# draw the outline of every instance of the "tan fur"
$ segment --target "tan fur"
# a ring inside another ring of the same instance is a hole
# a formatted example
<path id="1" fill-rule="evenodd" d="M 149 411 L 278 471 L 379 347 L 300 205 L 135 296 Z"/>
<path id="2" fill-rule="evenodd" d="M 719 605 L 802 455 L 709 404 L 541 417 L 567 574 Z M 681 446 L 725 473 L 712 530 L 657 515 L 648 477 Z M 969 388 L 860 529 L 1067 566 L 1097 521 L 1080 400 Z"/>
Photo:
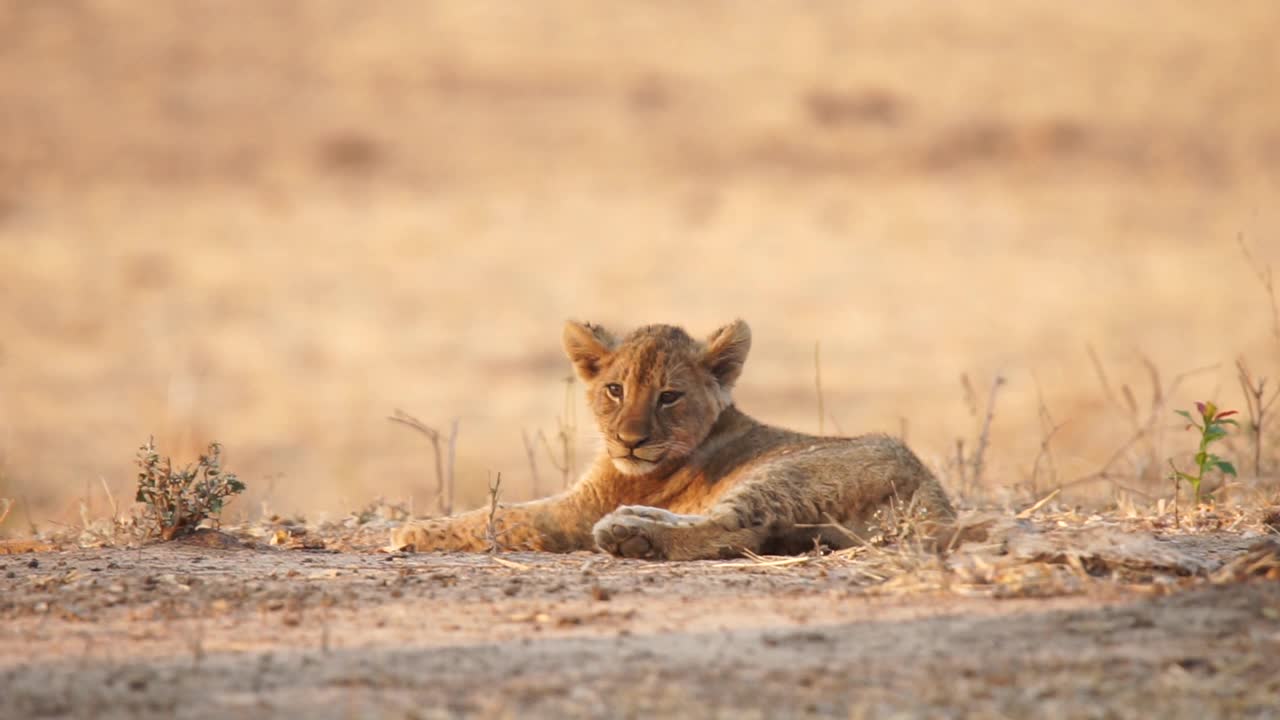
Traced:
<path id="1" fill-rule="evenodd" d="M 564 331 L 564 349 L 587 387 L 587 395 L 606 447 L 582 478 L 566 492 L 541 500 L 498 508 L 493 528 L 503 547 L 562 552 L 597 548 L 619 556 L 679 560 L 736 556 L 744 552 L 791 553 L 813 548 L 815 541 L 842 548 L 871 532 L 879 512 L 909 506 L 934 532 L 954 520 L 954 511 L 936 478 L 901 441 L 881 434 L 847 438 L 811 436 L 761 424 L 732 406 L 731 389 L 741 373 L 752 340 L 747 325 L 739 320 L 713 333 L 704 343 L 693 339 L 677 326 L 653 325 L 638 329 L 620 341 L 599 326 L 569 322 Z M 392 545 L 419 550 L 482 550 L 490 547 L 489 511 L 485 510 L 409 524 L 393 532 Z"/>

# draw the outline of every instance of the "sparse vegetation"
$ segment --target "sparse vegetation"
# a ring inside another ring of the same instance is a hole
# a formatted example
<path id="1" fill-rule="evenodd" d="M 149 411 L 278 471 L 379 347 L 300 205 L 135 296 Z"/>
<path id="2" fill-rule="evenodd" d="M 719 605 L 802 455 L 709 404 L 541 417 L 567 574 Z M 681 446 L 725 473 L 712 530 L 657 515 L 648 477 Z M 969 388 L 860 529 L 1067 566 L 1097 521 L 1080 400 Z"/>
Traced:
<path id="1" fill-rule="evenodd" d="M 490 481 L 488 488 L 488 495 L 489 507 L 486 525 L 486 538 L 489 544 L 489 553 L 494 554 L 500 553 L 502 549 L 501 535 L 503 534 L 496 517 L 499 504 L 499 496 L 501 488 L 502 476 L 499 471 L 494 479 Z"/>
<path id="2" fill-rule="evenodd" d="M 175 470 L 170 458 L 161 456 L 155 447 L 154 438 L 150 438 L 138 450 L 136 462 L 139 468 L 136 501 L 143 504 L 144 522 L 139 525 L 148 536 L 168 540 L 194 531 L 206 520 L 219 514 L 228 498 L 244 491 L 246 487 L 235 474 L 223 471 L 221 465 L 222 446 L 216 442 L 209 445 L 206 454 L 201 455 L 195 464 Z"/>
<path id="3" fill-rule="evenodd" d="M 1200 434 L 1199 445 L 1193 460 L 1196 467 L 1195 475 L 1179 470 L 1171 458 L 1169 462 L 1175 479 L 1175 495 L 1178 479 L 1187 483 L 1193 488 L 1194 501 L 1197 506 L 1201 503 L 1201 486 L 1207 472 L 1215 470 L 1225 475 L 1236 476 L 1236 470 L 1233 464 L 1210 451 L 1210 447 L 1227 436 L 1227 426 L 1238 426 L 1237 422 L 1231 418 L 1237 411 L 1220 411 L 1213 402 L 1197 402 L 1196 407 L 1199 417 L 1193 417 L 1189 411 L 1181 410 L 1174 411 L 1188 421 L 1187 429 L 1196 428 Z"/>
<path id="4" fill-rule="evenodd" d="M 427 425 L 417 418 L 397 408 L 387 419 L 412 429 L 426 436 L 432 447 L 436 481 L 436 497 L 438 513 L 443 516 L 452 515 L 455 492 L 455 467 L 456 449 L 459 430 L 459 420 L 455 417 L 450 424 L 450 429 L 446 444 L 447 456 L 442 449 L 443 436 L 440 431 Z"/>
<path id="5" fill-rule="evenodd" d="M 980 415 L 976 391 L 967 373 L 963 373 L 960 378 L 966 404 L 970 417 L 979 420 L 977 436 L 974 441 L 972 454 L 966 451 L 965 437 L 956 437 L 955 442 L 955 455 L 949 464 L 956 475 L 957 492 L 962 498 L 966 496 L 977 497 L 982 491 L 982 480 L 986 466 L 986 455 L 990 442 L 990 434 L 996 411 L 996 401 L 1000 390 L 1006 383 L 1005 377 L 998 372 L 993 378 L 988 393 L 985 408 Z"/>
<path id="6" fill-rule="evenodd" d="M 577 400 L 574 395 L 575 377 L 571 374 L 564 378 L 565 388 L 562 413 L 556 419 L 555 448 L 544 431 L 540 429 L 531 438 L 527 430 L 521 429 L 522 440 L 529 469 L 531 490 L 534 497 L 543 495 L 536 455 L 536 446 L 540 445 L 546 453 L 549 463 L 561 474 L 561 489 L 567 489 L 576 478 L 576 445 L 575 440 L 577 432 L 576 412 Z"/>
<path id="7" fill-rule="evenodd" d="M 1248 422 L 1246 428 L 1251 443 L 1253 474 L 1256 478 L 1263 474 L 1262 453 L 1263 441 L 1267 417 L 1272 406 L 1280 395 L 1280 389 L 1274 389 L 1268 400 L 1266 396 L 1267 383 L 1268 379 L 1264 377 L 1255 377 L 1249 370 L 1243 358 L 1239 358 L 1237 362 L 1238 380 L 1245 400 L 1248 413 Z"/>

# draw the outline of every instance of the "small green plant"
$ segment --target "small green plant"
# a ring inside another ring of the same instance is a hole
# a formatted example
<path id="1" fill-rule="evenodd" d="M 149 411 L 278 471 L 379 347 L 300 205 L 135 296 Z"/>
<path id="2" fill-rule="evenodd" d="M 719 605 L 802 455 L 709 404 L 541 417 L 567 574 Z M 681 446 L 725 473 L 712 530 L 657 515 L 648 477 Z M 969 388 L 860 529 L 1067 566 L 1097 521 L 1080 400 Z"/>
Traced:
<path id="1" fill-rule="evenodd" d="M 1221 411 L 1211 402 L 1196 402 L 1196 408 L 1200 417 L 1195 419 L 1188 411 L 1180 410 L 1174 411 L 1188 421 L 1187 429 L 1196 428 L 1200 434 L 1199 446 L 1194 458 L 1196 474 L 1180 471 L 1171 459 L 1169 462 L 1175 477 L 1175 490 L 1177 481 L 1185 481 L 1192 487 L 1196 504 L 1199 505 L 1201 498 L 1201 484 L 1207 471 L 1215 469 L 1226 475 L 1236 476 L 1236 470 L 1232 464 L 1209 451 L 1209 446 L 1227 436 L 1227 425 L 1238 426 L 1237 422 L 1229 417 L 1238 411 Z"/>
<path id="2" fill-rule="evenodd" d="M 169 458 L 162 458 L 156 449 L 153 437 L 138 449 L 136 462 L 139 467 L 136 501 L 145 505 L 144 512 L 147 519 L 147 537 L 157 536 L 166 541 L 194 531 L 205 519 L 221 512 L 226 499 L 245 490 L 245 485 L 232 473 L 221 470 L 221 444 L 211 443 L 206 454 L 200 456 L 197 463 L 175 471 Z"/>

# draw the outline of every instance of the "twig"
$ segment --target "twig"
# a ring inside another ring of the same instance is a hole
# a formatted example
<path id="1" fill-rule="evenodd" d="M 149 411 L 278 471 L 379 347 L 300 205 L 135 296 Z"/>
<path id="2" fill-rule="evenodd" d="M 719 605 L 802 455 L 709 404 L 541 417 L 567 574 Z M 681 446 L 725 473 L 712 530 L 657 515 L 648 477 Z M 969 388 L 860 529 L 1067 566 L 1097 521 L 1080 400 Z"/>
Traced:
<path id="1" fill-rule="evenodd" d="M 966 470 L 967 464 L 965 460 L 964 439 L 961 437 L 957 437 L 955 443 L 955 458 L 954 460 L 956 468 L 960 475 L 958 486 L 963 489 L 967 489 L 967 474 Z"/>
<path id="2" fill-rule="evenodd" d="M 1086 351 L 1090 359 L 1104 395 L 1106 398 L 1114 400 L 1115 395 L 1112 390 L 1108 377 L 1095 349 L 1092 344 L 1086 344 Z"/>
<path id="3" fill-rule="evenodd" d="M 494 480 L 488 486 L 489 502 L 489 511 L 486 526 L 486 538 L 489 543 L 489 551 L 492 555 L 501 552 L 500 534 L 497 527 L 496 515 L 498 507 L 498 500 L 501 482 L 501 472 L 499 472 Z"/>
<path id="4" fill-rule="evenodd" d="M 457 418 L 452 420 L 450 434 L 447 441 L 447 472 L 445 463 L 446 458 L 441 449 L 441 433 L 413 416 L 397 408 L 392 416 L 388 416 L 388 420 L 408 427 L 426 436 L 432 447 L 437 485 L 436 493 L 438 510 L 441 515 L 452 515 L 454 481 L 454 461 L 459 422 Z"/>
<path id="5" fill-rule="evenodd" d="M 1255 381 L 1242 357 L 1237 359 L 1238 379 L 1244 395 L 1249 416 L 1249 432 L 1252 437 L 1254 476 L 1261 477 L 1261 449 L 1265 418 L 1272 405 L 1280 395 L 1280 388 L 1272 393 L 1271 399 L 1264 402 L 1267 378 L 1260 378 Z"/>
<path id="6" fill-rule="evenodd" d="M 455 467 L 457 438 L 459 433 L 459 418 L 454 418 L 451 422 L 450 435 L 448 441 L 448 451 L 445 480 L 446 486 L 446 499 L 443 513 L 447 516 L 452 515 L 454 504 L 456 482 Z"/>
<path id="7" fill-rule="evenodd" d="M 495 555 L 491 557 L 494 562 L 508 568 L 520 571 L 527 571 L 532 569 L 531 566 L 510 560 Z"/>
<path id="8" fill-rule="evenodd" d="M 796 556 L 780 558 L 771 558 L 744 550 L 743 555 L 751 561 L 749 563 L 739 562 L 726 562 L 714 563 L 710 567 L 725 568 L 750 569 L 774 567 L 783 567 L 809 563 L 819 558 L 813 556 Z"/>
<path id="9" fill-rule="evenodd" d="M 1046 461 L 1050 475 L 1050 485 L 1057 481 L 1056 465 L 1051 448 L 1051 440 L 1065 424 L 1055 422 L 1045 402 L 1041 384 L 1033 372 L 1033 377 L 1036 387 L 1038 406 L 1038 416 L 1041 427 L 1041 440 L 1039 450 L 1034 460 L 1030 478 L 1031 493 L 1033 497 L 1039 494 L 1039 486 L 1038 479 L 1041 462 Z"/>
<path id="10" fill-rule="evenodd" d="M 967 373 L 962 373 L 960 379 L 964 395 L 964 400 L 968 409 L 970 416 L 976 418 L 978 414 L 977 399 L 976 392 Z"/>
<path id="11" fill-rule="evenodd" d="M 1147 370 L 1152 388 L 1151 412 L 1154 414 L 1158 413 L 1165 405 L 1165 400 L 1163 390 L 1163 384 L 1158 369 L 1152 360 L 1144 353 L 1138 352 L 1139 359 Z M 1130 397 L 1129 401 L 1136 416 L 1137 412 L 1137 402 Z"/>
<path id="12" fill-rule="evenodd" d="M 557 418 L 557 438 L 560 448 L 560 457 L 558 458 L 545 433 L 539 430 L 537 436 L 544 448 L 551 463 L 562 475 L 562 488 L 568 488 L 575 476 L 575 461 L 576 453 L 574 445 L 576 434 L 576 405 L 573 398 L 574 377 L 571 375 L 565 378 L 566 388 L 563 413 Z"/>
<path id="13" fill-rule="evenodd" d="M 818 430 L 819 436 L 824 435 L 824 422 L 825 418 L 824 399 L 821 377 L 820 346 L 820 341 L 815 341 L 814 346 L 814 376 L 817 400 Z"/>
<path id="14" fill-rule="evenodd" d="M 112 519 L 113 525 L 119 521 L 119 510 L 118 505 L 104 477 L 100 475 L 99 479 L 112 509 Z M 0 522 L 2 522 L 2 518 L 0 518 Z"/>
<path id="15" fill-rule="evenodd" d="M 559 431 L 564 462 L 566 469 L 563 482 L 563 488 L 567 489 L 574 479 L 576 472 L 576 449 L 574 444 L 577 430 L 576 415 L 576 406 L 573 393 L 575 382 L 575 377 L 572 373 L 565 377 L 565 391 L 564 410 L 560 424 Z"/>
<path id="16" fill-rule="evenodd" d="M 536 454 L 536 446 L 526 430 L 522 427 L 521 432 L 522 440 L 525 450 L 530 470 L 531 482 L 531 493 L 534 498 L 541 497 L 540 490 L 540 479 L 537 465 Z"/>
<path id="17" fill-rule="evenodd" d="M 975 490 L 981 482 L 984 465 L 984 458 L 986 449 L 989 443 L 989 434 L 995 411 L 995 404 L 998 390 L 1005 382 L 1005 378 L 998 373 L 993 380 L 989 393 L 985 417 L 973 458 L 973 467 L 972 482 Z"/>
<path id="18" fill-rule="evenodd" d="M 19 497 L 31 536 L 38 536 L 38 528 L 33 519 L 30 513 L 30 504 L 28 499 L 24 494 Z"/>
<path id="19" fill-rule="evenodd" d="M 1061 493 L 1061 488 L 1057 488 L 1022 511 L 1019 512 L 1014 516 L 1018 519 L 1028 519 L 1044 506 L 1051 501 Z"/>
<path id="20" fill-rule="evenodd" d="M 1092 344 L 1087 344 L 1086 349 L 1104 397 L 1121 410 L 1126 410 L 1131 427 L 1135 430 L 1140 426 L 1138 403 L 1131 387 L 1127 384 L 1121 384 L 1119 394 L 1115 391 L 1105 370 L 1104 366 Z M 1146 364 L 1149 371 L 1153 373 L 1155 390 L 1153 396 L 1153 405 L 1157 402 L 1159 390 L 1158 374 L 1154 373 L 1154 366 L 1143 356 L 1142 361 Z"/>
<path id="21" fill-rule="evenodd" d="M 9 515 L 14 504 L 12 500 L 8 498 L 0 498 L 0 520 L 0 524 L 3 524 Z"/>
<path id="22" fill-rule="evenodd" d="M 838 420 L 833 413 L 829 411 L 827 414 L 827 419 L 831 424 L 837 436 L 844 436 L 842 425 Z"/>
<path id="23" fill-rule="evenodd" d="M 1272 332 L 1277 342 L 1280 342 L 1280 303 L 1278 303 L 1271 266 L 1263 264 L 1256 259 L 1245 244 L 1243 233 L 1237 233 L 1237 242 L 1246 261 L 1266 293 L 1270 304 L 1272 319 Z"/>

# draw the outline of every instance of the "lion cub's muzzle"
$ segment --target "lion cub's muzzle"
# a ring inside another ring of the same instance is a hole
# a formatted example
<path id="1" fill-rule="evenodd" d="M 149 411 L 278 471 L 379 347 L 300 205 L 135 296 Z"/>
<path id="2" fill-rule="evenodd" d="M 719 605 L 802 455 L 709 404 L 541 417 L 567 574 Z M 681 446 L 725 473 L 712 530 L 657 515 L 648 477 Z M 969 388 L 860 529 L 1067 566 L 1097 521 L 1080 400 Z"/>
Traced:
<path id="1" fill-rule="evenodd" d="M 611 460 L 616 469 L 625 474 L 632 475 L 642 475 L 651 471 L 665 458 L 667 451 L 666 446 L 648 445 L 631 448 L 622 447 L 611 444 L 608 449 Z"/>

